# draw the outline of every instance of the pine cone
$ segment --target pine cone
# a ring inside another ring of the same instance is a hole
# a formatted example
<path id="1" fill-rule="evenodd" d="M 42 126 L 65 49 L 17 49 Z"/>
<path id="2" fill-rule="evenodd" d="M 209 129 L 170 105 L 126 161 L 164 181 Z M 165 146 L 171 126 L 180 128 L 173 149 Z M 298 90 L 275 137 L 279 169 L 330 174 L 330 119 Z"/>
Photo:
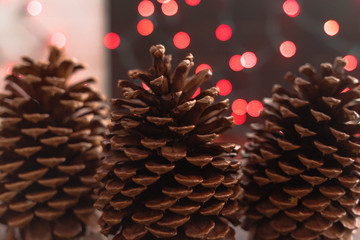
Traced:
<path id="1" fill-rule="evenodd" d="M 0 99 L 1 134 L 0 143 L 0 222 L 7 225 L 11 228 L 21 228 L 23 239 L 28 240 L 73 239 L 87 230 L 85 222 L 94 211 L 93 206 L 95 199 L 93 190 L 98 184 L 93 177 L 99 162 L 99 154 L 102 150 L 101 143 L 106 124 L 106 119 L 108 112 L 104 97 L 90 87 L 94 80 L 90 79 L 71 84 L 68 79 L 77 71 L 84 67 L 72 60 L 63 60 L 63 51 L 51 46 L 48 62 L 35 62 L 27 56 L 23 58 L 24 63 L 14 66 L 12 74 L 6 77 L 6 91 L 1 94 Z"/>
<path id="2" fill-rule="evenodd" d="M 171 55 L 165 55 L 165 46 L 157 45 L 150 48 L 150 53 L 153 58 L 153 65 L 148 71 L 134 70 L 128 72 L 131 79 L 140 79 L 151 88 L 147 91 L 131 81 L 120 80 L 118 85 L 122 90 L 124 98 L 112 99 L 114 110 L 111 114 L 110 134 L 103 143 L 104 155 L 101 166 L 97 169 L 97 179 L 106 186 L 99 191 L 99 197 L 95 206 L 104 212 L 99 221 L 105 235 L 115 235 L 114 240 L 153 239 L 234 239 L 234 231 L 230 226 L 228 220 L 236 223 L 241 210 L 239 199 L 242 193 L 240 185 L 240 161 L 234 158 L 239 150 L 239 146 L 229 143 L 214 143 L 221 132 L 232 127 L 233 123 L 232 117 L 223 117 L 222 113 L 229 108 L 229 100 L 214 103 L 214 97 L 219 94 L 216 87 L 204 91 L 194 99 L 191 98 L 202 82 L 210 78 L 212 74 L 210 70 L 204 70 L 193 76 L 187 77 L 193 64 L 193 57 L 190 53 L 171 74 Z"/>
<path id="3" fill-rule="evenodd" d="M 251 229 L 256 240 L 290 239 L 351 239 L 351 232 L 358 227 L 358 216 L 360 212 L 359 200 L 360 194 L 359 175 L 360 165 L 356 160 L 359 156 L 360 150 L 359 139 L 360 127 L 359 122 L 360 118 L 358 113 L 360 109 L 359 99 L 360 95 L 359 81 L 353 77 L 344 74 L 345 61 L 341 58 L 336 58 L 333 66 L 328 63 L 321 64 L 321 71 L 319 75 L 309 63 L 299 68 L 299 72 L 305 75 L 306 80 L 289 73 L 284 77 L 292 83 L 293 89 L 289 91 L 278 85 L 274 85 L 272 98 L 264 98 L 263 124 L 255 124 L 251 126 L 252 132 L 248 134 L 249 141 L 245 145 L 243 155 L 247 161 L 244 171 L 245 176 L 242 181 L 249 207 L 246 213 L 244 228 Z"/>

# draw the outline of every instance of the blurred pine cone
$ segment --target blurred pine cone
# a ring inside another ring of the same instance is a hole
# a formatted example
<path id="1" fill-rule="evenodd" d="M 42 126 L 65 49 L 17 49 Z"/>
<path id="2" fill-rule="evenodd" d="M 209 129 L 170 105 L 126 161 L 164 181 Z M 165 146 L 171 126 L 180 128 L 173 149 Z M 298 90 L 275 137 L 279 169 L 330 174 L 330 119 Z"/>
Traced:
<path id="1" fill-rule="evenodd" d="M 214 143 L 220 133 L 232 127 L 233 118 L 221 116 L 229 108 L 229 100 L 214 103 L 214 97 L 219 94 L 216 87 L 204 91 L 194 98 L 192 97 L 201 84 L 212 76 L 211 70 L 204 70 L 193 76 L 188 77 L 189 70 L 194 65 L 191 53 L 171 72 L 171 55 L 165 55 L 165 46 L 157 45 L 150 48 L 150 53 L 153 58 L 153 65 L 148 71 L 136 70 L 129 71 L 130 79 L 140 79 L 151 89 L 145 90 L 140 86 L 130 81 L 120 80 L 118 85 L 122 90 L 124 98 L 112 99 L 114 110 L 111 114 L 110 134 L 103 144 L 105 157 L 97 171 L 97 179 L 106 185 L 99 192 L 99 197 L 95 206 L 104 212 L 99 221 L 105 235 L 115 235 L 114 240 L 153 239 L 234 239 L 234 231 L 230 226 L 228 220 L 237 223 L 238 216 L 241 212 L 239 201 L 242 191 L 239 183 L 241 176 L 240 171 L 240 161 L 235 158 L 240 147 L 231 143 Z"/>
<path id="2" fill-rule="evenodd" d="M 22 64 L 14 66 L 12 74 L 7 76 L 5 90 L 0 96 L 1 137 L 0 144 L 0 222 L 7 225 L 11 228 L 20 228 L 24 239 L 30 240 L 73 239 L 86 231 L 86 222 L 93 212 L 94 195 L 93 190 L 97 184 L 93 176 L 98 163 L 102 137 L 105 129 L 108 110 L 104 97 L 91 87 L 93 78 L 71 84 L 69 78 L 84 66 L 75 61 L 64 59 L 63 51 L 51 46 L 48 62 L 36 62 L 25 56 Z"/>
<path id="3" fill-rule="evenodd" d="M 243 182 L 246 198 L 249 204 L 244 228 L 252 230 L 253 235 L 252 239 L 260 240 L 285 239 L 351 239 L 351 232 L 358 227 L 360 187 L 359 183 L 360 171 L 360 164 L 356 161 L 360 153 L 359 136 L 360 131 L 359 118 L 360 105 L 359 101 L 360 94 L 359 81 L 353 77 L 344 74 L 345 61 L 341 58 L 336 58 L 333 66 L 328 63 L 321 64 L 321 71 L 318 75 L 315 69 L 309 63 L 303 66 L 298 70 L 307 78 L 296 77 L 289 72 L 285 77 L 294 86 L 291 92 L 278 85 L 274 85 L 272 98 L 264 98 L 264 109 L 262 116 L 264 123 L 252 125 L 252 132 L 248 134 L 249 141 L 245 145 L 243 154 L 247 160 Z"/>

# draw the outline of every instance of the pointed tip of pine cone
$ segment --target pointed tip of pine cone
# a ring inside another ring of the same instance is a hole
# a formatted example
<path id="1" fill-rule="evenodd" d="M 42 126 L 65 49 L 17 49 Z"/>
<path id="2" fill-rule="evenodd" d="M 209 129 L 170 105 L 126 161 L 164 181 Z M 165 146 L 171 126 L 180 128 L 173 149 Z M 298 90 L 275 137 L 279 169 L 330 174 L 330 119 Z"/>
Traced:
<path id="1" fill-rule="evenodd" d="M 302 69 L 312 68 L 312 65 L 310 63 L 306 63 L 302 65 L 301 65 L 298 70 L 300 71 L 298 72 L 302 72 L 304 70 Z"/>
<path id="2" fill-rule="evenodd" d="M 161 58 L 165 53 L 166 49 L 165 48 L 162 44 L 159 44 L 151 46 L 149 51 L 151 55 L 157 58 Z"/>
<path id="3" fill-rule="evenodd" d="M 189 61 L 193 61 L 194 57 L 192 53 L 188 53 L 186 57 L 186 59 L 191 60 Z"/>
<path id="4" fill-rule="evenodd" d="M 335 58 L 334 63 L 334 68 L 337 69 L 338 67 L 343 68 L 344 68 L 347 63 L 347 60 L 344 58 L 339 56 Z"/>
<path id="5" fill-rule="evenodd" d="M 191 65 L 191 60 L 190 60 L 186 58 L 187 59 L 182 60 L 178 66 L 179 67 L 183 69 L 188 69 Z"/>
<path id="6" fill-rule="evenodd" d="M 333 71 L 337 74 L 343 75 L 344 74 L 344 70 L 345 66 L 347 63 L 346 59 L 342 57 L 339 56 L 335 58 L 333 65 Z"/>
<path id="7" fill-rule="evenodd" d="M 64 49 L 61 49 L 55 46 L 53 46 L 49 45 L 50 55 L 49 53 L 48 61 L 52 64 L 54 64 L 58 62 L 64 54 Z"/>
<path id="8" fill-rule="evenodd" d="M 53 45 L 49 45 L 49 47 L 50 51 L 54 51 L 61 52 L 64 50 L 59 48 L 58 47 Z"/>
<path id="9" fill-rule="evenodd" d="M 293 73 L 289 71 L 290 72 L 288 72 L 284 75 L 284 79 L 291 83 L 293 83 L 295 81 L 295 77 Z"/>
<path id="10" fill-rule="evenodd" d="M 211 77 L 213 74 L 211 70 L 209 69 L 205 69 L 201 71 L 196 74 L 196 75 L 201 74 L 203 73 L 205 78 L 207 79 Z"/>
<path id="11" fill-rule="evenodd" d="M 316 69 L 309 63 L 307 63 L 299 67 L 298 71 L 303 74 L 309 76 L 311 76 L 316 73 Z"/>

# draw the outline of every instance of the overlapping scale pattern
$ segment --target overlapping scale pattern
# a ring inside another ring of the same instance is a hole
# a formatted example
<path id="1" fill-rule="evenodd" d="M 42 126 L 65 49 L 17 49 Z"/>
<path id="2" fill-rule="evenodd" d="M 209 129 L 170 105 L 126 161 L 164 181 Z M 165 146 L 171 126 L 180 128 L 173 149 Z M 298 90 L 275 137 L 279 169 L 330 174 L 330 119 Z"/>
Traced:
<path id="1" fill-rule="evenodd" d="M 229 223 L 231 221 L 236 224 L 238 217 L 243 211 L 240 201 L 243 191 L 240 185 L 241 174 L 239 170 L 242 164 L 236 157 L 240 147 L 231 143 L 215 142 L 220 133 L 232 127 L 233 118 L 221 116 L 229 107 L 229 100 L 214 103 L 214 97 L 219 93 L 216 87 L 204 91 L 195 98 L 191 98 L 202 82 L 210 78 L 212 74 L 210 70 L 204 70 L 193 76 L 187 76 L 194 63 L 191 53 L 171 72 L 171 55 L 165 55 L 165 46 L 157 45 L 150 48 L 150 53 L 153 58 L 153 65 L 148 71 L 136 70 L 129 71 L 129 78 L 142 80 L 150 89 L 146 90 L 132 81 L 120 80 L 119 85 L 124 97 L 112 100 L 113 109 L 111 116 L 110 133 L 103 143 L 104 149 L 104 157 L 97 171 L 97 180 L 104 184 L 104 188 L 99 189 L 99 197 L 95 206 L 104 212 L 99 221 L 104 235 L 112 235 L 114 240 L 155 239 L 234 239 L 234 231 Z"/>
<path id="2" fill-rule="evenodd" d="M 303 74 L 305 78 L 297 77 L 290 73 L 286 74 L 285 78 L 292 84 L 292 90 L 288 90 L 279 85 L 274 85 L 272 98 L 264 99 L 263 123 L 253 124 L 252 130 L 248 135 L 249 140 L 244 147 L 243 155 L 247 161 L 244 171 L 245 178 L 241 181 L 245 191 L 244 195 L 249 205 L 244 224 L 244 228 L 252 230 L 252 239 L 260 240 L 291 239 L 302 240 L 309 239 L 351 239 L 352 231 L 359 227 L 360 167 L 358 161 L 360 150 L 359 100 L 360 94 L 359 81 L 353 77 L 345 74 L 344 69 L 345 63 L 342 58 L 336 58 L 333 65 L 328 63 L 321 64 L 321 69 L 319 73 L 309 64 L 300 67 L 299 72 Z"/>
<path id="3" fill-rule="evenodd" d="M 107 123 L 108 108 L 105 102 L 105 97 L 92 88 L 93 78 L 71 84 L 68 79 L 84 66 L 75 61 L 65 59 L 62 50 L 51 46 L 48 61 L 44 62 L 36 62 L 27 57 L 23 57 L 23 63 L 13 67 L 12 74 L 7 76 L 5 90 L 0 96 L 0 116 L 1 120 L 0 139 L 0 222 L 6 224 L 11 228 L 20 228 L 23 238 L 29 240 L 66 239 L 73 239 L 83 233 L 86 229 L 86 222 L 93 213 L 93 204 L 95 200 L 93 189 L 98 185 L 93 176 L 98 165 L 102 137 Z"/>

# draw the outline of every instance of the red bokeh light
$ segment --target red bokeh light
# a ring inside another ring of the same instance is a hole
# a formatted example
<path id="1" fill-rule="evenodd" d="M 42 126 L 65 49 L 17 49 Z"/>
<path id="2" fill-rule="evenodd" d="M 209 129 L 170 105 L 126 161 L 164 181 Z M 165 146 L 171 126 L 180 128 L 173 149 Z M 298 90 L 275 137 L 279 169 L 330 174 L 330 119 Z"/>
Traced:
<path id="1" fill-rule="evenodd" d="M 160 3 L 167 3 L 171 0 L 156 0 Z"/>
<path id="2" fill-rule="evenodd" d="M 299 15 L 300 11 L 300 7 L 296 0 L 286 0 L 283 4 L 283 9 L 286 14 L 291 17 L 295 17 Z"/>
<path id="3" fill-rule="evenodd" d="M 176 14 L 178 10 L 178 5 L 176 1 L 175 0 L 171 0 L 167 2 L 164 2 L 161 7 L 163 14 L 167 16 L 172 16 Z"/>
<path id="4" fill-rule="evenodd" d="M 195 6 L 199 4 L 201 1 L 202 0 L 185 0 L 186 3 L 191 6 Z"/>
<path id="5" fill-rule="evenodd" d="M 344 93 L 350 90 L 349 88 L 345 88 L 341 93 Z"/>
<path id="6" fill-rule="evenodd" d="M 222 96 L 225 96 L 231 93 L 232 89 L 232 85 L 230 81 L 225 79 L 222 79 L 217 82 L 216 87 L 218 87 L 220 91 L 219 90 L 219 94 Z"/>
<path id="7" fill-rule="evenodd" d="M 289 58 L 295 55 L 296 51 L 296 45 L 291 41 L 283 41 L 285 42 L 281 43 L 280 48 L 279 46 L 280 52 L 284 57 Z"/>
<path id="8" fill-rule="evenodd" d="M 347 62 L 344 68 L 344 69 L 348 71 L 352 71 L 356 69 L 358 62 L 356 58 L 352 55 L 346 55 L 344 58 L 346 61 Z"/>
<path id="9" fill-rule="evenodd" d="M 188 47 L 190 43 L 191 40 L 189 35 L 185 32 L 180 32 L 176 33 L 173 39 L 173 42 L 176 47 L 180 49 L 184 49 Z"/>
<path id="10" fill-rule="evenodd" d="M 42 11 L 42 4 L 38 1 L 34 1 L 36 0 L 28 2 L 27 7 L 26 5 L 26 10 L 29 15 L 31 16 L 35 16 L 39 15 Z"/>
<path id="11" fill-rule="evenodd" d="M 149 90 L 150 88 L 143 82 L 142 81 L 142 86 L 145 90 Z"/>
<path id="12" fill-rule="evenodd" d="M 154 28 L 152 21 L 148 19 L 143 19 L 139 21 L 137 25 L 137 30 L 139 34 L 143 36 L 147 36 L 151 34 L 153 32 Z"/>
<path id="13" fill-rule="evenodd" d="M 192 97 L 192 99 L 196 97 L 200 94 L 201 90 L 202 89 L 198 88 Z"/>
<path id="14" fill-rule="evenodd" d="M 231 116 L 233 116 L 234 120 L 234 124 L 237 125 L 241 125 L 246 122 L 246 114 L 238 115 L 234 113 L 232 113 Z"/>
<path id="15" fill-rule="evenodd" d="M 223 25 L 218 26 L 215 32 L 216 37 L 221 41 L 226 41 L 230 39 L 232 35 L 232 30 L 230 26 L 225 24 L 221 24 Z"/>
<path id="16" fill-rule="evenodd" d="M 240 115 L 246 114 L 247 110 L 247 102 L 243 99 L 236 99 L 232 104 L 232 110 L 235 114 Z"/>
<path id="17" fill-rule="evenodd" d="M 327 35 L 332 36 L 336 35 L 339 31 L 340 27 L 337 21 L 333 20 L 327 20 L 329 21 L 325 22 L 324 26 L 324 30 Z"/>
<path id="18" fill-rule="evenodd" d="M 114 49 L 118 47 L 120 44 L 120 37 L 115 33 L 111 32 L 107 34 L 106 34 L 103 41 L 104 41 L 104 45 L 108 48 L 110 49 Z"/>
<path id="19" fill-rule="evenodd" d="M 240 71 L 244 68 L 242 64 L 241 63 L 241 55 L 235 55 L 230 58 L 229 63 L 230 68 L 234 71 Z"/>
<path id="20" fill-rule="evenodd" d="M 52 34 L 50 38 L 50 44 L 51 46 L 55 46 L 59 48 L 63 48 L 66 45 L 67 39 L 65 35 L 59 32 Z"/>
<path id="21" fill-rule="evenodd" d="M 256 55 L 252 52 L 246 52 L 242 54 L 240 59 L 241 63 L 244 68 L 252 68 L 256 65 L 257 61 L 257 59 Z"/>
<path id="22" fill-rule="evenodd" d="M 151 1 L 147 0 L 144 0 L 140 2 L 138 6 L 138 11 L 140 15 L 144 17 L 148 17 L 152 15 L 153 14 L 155 9 L 154 5 Z"/>
<path id="23" fill-rule="evenodd" d="M 196 74 L 201 71 L 206 69 L 210 69 L 211 71 L 212 72 L 213 72 L 212 67 L 207 64 L 202 64 L 198 65 L 198 66 L 195 71 L 195 75 Z"/>
<path id="24" fill-rule="evenodd" d="M 263 112 L 263 106 L 261 102 L 257 100 L 254 100 L 250 101 L 247 105 L 247 111 L 250 116 L 255 117 L 259 117 L 261 112 L 262 110 Z"/>

